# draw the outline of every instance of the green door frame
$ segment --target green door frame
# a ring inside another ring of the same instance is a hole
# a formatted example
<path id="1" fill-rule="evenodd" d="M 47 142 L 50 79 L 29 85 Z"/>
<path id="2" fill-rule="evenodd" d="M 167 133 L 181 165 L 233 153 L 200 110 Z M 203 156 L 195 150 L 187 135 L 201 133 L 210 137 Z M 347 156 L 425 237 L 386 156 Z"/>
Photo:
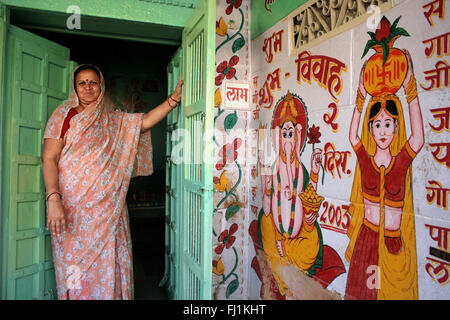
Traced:
<path id="1" fill-rule="evenodd" d="M 166 121 L 167 125 L 167 134 L 166 141 L 167 145 L 166 154 L 166 197 L 165 220 L 165 274 L 159 286 L 165 285 L 170 299 L 177 299 L 175 288 L 180 284 L 180 252 L 179 248 L 181 247 L 180 237 L 182 225 L 180 219 L 182 211 L 181 201 L 182 193 L 182 172 L 183 166 L 172 159 L 172 154 L 174 146 L 178 139 L 177 135 L 178 129 L 183 118 L 183 101 L 174 111 L 168 114 Z M 183 71 L 183 51 L 181 46 L 172 57 L 170 62 L 167 67 L 168 81 L 168 95 L 172 93 L 175 89 L 180 75 Z"/>
<path id="2" fill-rule="evenodd" d="M 183 157 L 184 161 L 182 177 L 183 181 L 182 196 L 181 258 L 180 266 L 181 274 L 181 286 L 177 286 L 177 298 L 185 300 L 211 300 L 212 282 L 212 229 L 213 207 L 213 151 L 212 134 L 214 127 L 214 96 L 215 56 L 215 32 L 216 4 L 214 0 L 201 0 L 195 12 L 189 19 L 183 31 L 184 76 L 186 83 L 183 93 L 183 117 L 181 126 L 186 132 L 188 136 L 184 139 Z M 212 141 L 206 141 L 205 137 L 209 137 Z"/>

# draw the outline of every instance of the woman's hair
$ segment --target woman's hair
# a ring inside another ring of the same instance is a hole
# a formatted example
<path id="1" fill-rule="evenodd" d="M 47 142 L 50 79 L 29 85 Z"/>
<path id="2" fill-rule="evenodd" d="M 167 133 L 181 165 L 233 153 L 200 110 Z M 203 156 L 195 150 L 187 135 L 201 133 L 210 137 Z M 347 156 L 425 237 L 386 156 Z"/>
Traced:
<path id="1" fill-rule="evenodd" d="M 385 106 L 384 108 L 387 113 L 394 118 L 394 123 L 397 122 L 398 115 L 398 111 L 395 102 L 392 100 L 386 100 L 385 102 Z M 375 118 L 379 113 L 381 110 L 382 106 L 381 102 L 375 102 L 371 107 L 369 111 L 369 127 L 371 127 Z"/>
<path id="2" fill-rule="evenodd" d="M 76 78 L 79 72 L 86 70 L 90 70 L 95 72 L 99 78 L 100 79 L 101 77 L 99 69 L 93 65 L 89 64 L 83 64 L 76 69 L 74 73 L 74 87 L 76 92 L 76 83 L 75 85 Z"/>

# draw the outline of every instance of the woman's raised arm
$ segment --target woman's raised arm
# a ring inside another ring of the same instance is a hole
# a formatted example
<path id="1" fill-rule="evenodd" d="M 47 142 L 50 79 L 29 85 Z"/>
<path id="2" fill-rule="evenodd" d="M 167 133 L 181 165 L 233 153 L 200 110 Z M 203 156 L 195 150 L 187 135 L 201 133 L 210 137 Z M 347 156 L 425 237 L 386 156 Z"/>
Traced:
<path id="1" fill-rule="evenodd" d="M 181 100 L 182 92 L 182 87 L 184 83 L 182 79 L 182 75 L 180 74 L 179 80 L 175 90 L 165 101 L 155 108 L 144 114 L 141 128 L 141 132 L 145 132 L 155 125 L 160 121 L 166 117 L 178 104 Z"/>
<path id="2" fill-rule="evenodd" d="M 409 104 L 409 113 L 411 132 L 410 138 L 408 140 L 410 146 L 412 150 L 416 153 L 420 151 L 424 144 L 424 135 L 423 122 L 421 110 L 417 94 L 416 80 L 414 76 L 412 62 L 411 57 L 408 51 L 404 50 L 408 63 L 408 70 L 403 85 L 405 89 L 406 97 Z"/>
<path id="3" fill-rule="evenodd" d="M 356 104 L 353 114 L 350 126 L 349 135 L 349 140 L 353 148 L 360 142 L 360 138 L 358 136 L 358 132 L 359 126 L 362 110 L 367 92 L 364 87 L 363 80 L 363 75 L 367 61 L 363 66 L 360 73 L 359 85 L 357 93 Z"/>

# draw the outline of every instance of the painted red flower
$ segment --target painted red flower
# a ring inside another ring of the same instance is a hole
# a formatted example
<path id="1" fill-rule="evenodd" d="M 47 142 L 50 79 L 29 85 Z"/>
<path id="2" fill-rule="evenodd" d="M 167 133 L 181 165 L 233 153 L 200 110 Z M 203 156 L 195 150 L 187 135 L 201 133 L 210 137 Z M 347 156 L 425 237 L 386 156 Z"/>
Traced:
<path id="1" fill-rule="evenodd" d="M 383 16 L 380 22 L 379 26 L 376 30 L 375 36 L 377 41 L 381 41 L 384 38 L 389 39 L 390 31 L 391 27 L 390 23 L 387 18 Z"/>
<path id="2" fill-rule="evenodd" d="M 221 158 L 216 165 L 216 169 L 218 170 L 222 170 L 227 163 L 231 163 L 235 161 L 236 160 L 238 155 L 237 152 L 242 143 L 242 140 L 239 138 L 235 138 L 232 144 L 225 144 L 219 152 L 219 155 Z"/>
<path id="3" fill-rule="evenodd" d="M 225 11 L 227 15 L 230 15 L 232 13 L 233 9 L 233 7 L 237 9 L 241 6 L 242 2 L 242 0 L 226 0 L 227 4 L 229 4 Z"/>
<path id="4" fill-rule="evenodd" d="M 219 87 L 222 83 L 222 82 L 225 77 L 229 80 L 235 76 L 236 70 L 234 67 L 239 61 L 239 57 L 235 55 L 230 58 L 229 63 L 225 60 L 217 66 L 216 71 L 218 74 L 215 79 L 215 85 Z"/>
<path id="5" fill-rule="evenodd" d="M 317 128 L 313 123 L 313 125 L 310 129 L 309 127 L 308 138 L 308 142 L 306 143 L 311 144 L 320 143 L 319 137 L 320 139 L 321 135 L 321 134 L 319 130 L 321 128 L 317 126 Z"/>
<path id="6" fill-rule="evenodd" d="M 220 254 L 223 252 L 224 248 L 228 249 L 232 246 L 236 239 L 236 237 L 232 235 L 238 230 L 238 226 L 235 222 L 229 229 L 230 230 L 225 230 L 219 235 L 218 240 L 220 243 L 215 249 L 216 254 Z"/>

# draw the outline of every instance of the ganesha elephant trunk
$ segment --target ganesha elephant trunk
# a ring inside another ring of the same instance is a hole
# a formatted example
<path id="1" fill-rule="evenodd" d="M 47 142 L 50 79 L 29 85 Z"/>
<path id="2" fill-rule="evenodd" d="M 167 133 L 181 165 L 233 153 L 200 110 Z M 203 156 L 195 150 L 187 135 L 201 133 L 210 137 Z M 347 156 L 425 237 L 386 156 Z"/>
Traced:
<path id="1" fill-rule="evenodd" d="M 290 161 L 292 154 L 293 150 L 293 146 L 290 142 L 286 142 L 284 147 L 286 156 L 286 164 L 287 174 L 289 186 L 289 191 L 292 191 L 293 189 L 293 176 L 292 169 Z"/>

